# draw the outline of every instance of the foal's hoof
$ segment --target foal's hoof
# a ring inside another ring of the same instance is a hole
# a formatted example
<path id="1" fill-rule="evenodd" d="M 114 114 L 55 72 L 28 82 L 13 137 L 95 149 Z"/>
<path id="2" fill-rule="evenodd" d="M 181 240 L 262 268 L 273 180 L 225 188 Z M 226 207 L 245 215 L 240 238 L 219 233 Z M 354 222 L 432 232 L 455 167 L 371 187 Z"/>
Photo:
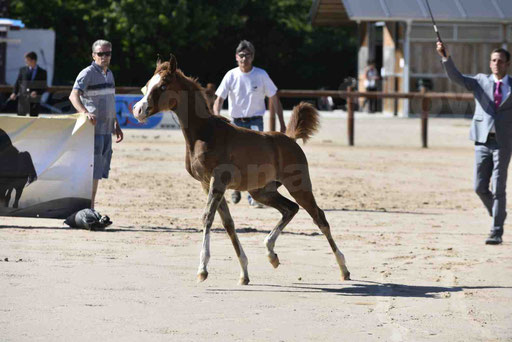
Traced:
<path id="1" fill-rule="evenodd" d="M 240 285 L 248 285 L 250 281 L 248 277 L 242 277 L 241 279 L 240 277 L 239 284 Z"/>
<path id="2" fill-rule="evenodd" d="M 277 254 L 273 254 L 275 255 L 269 255 L 268 257 L 270 262 L 274 268 L 277 268 L 279 266 L 280 262 Z"/>
<path id="3" fill-rule="evenodd" d="M 204 271 L 205 272 L 201 272 L 197 274 L 197 280 L 198 282 L 202 282 L 206 280 L 208 276 L 208 272 Z"/>
<path id="4" fill-rule="evenodd" d="M 350 273 L 347 269 L 347 271 L 342 273 L 342 280 L 350 280 Z"/>

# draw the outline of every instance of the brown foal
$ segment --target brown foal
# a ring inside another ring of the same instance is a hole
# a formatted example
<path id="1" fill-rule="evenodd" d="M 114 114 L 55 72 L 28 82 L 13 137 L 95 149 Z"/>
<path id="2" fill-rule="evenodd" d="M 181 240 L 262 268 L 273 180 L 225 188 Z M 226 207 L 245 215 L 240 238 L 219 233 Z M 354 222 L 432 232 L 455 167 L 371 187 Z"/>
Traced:
<path id="1" fill-rule="evenodd" d="M 176 59 L 172 54 L 169 62 L 163 62 L 159 60 L 153 77 L 147 83 L 144 97 L 133 107 L 133 114 L 140 122 L 160 111 L 173 110 L 178 117 L 186 143 L 186 169 L 191 176 L 200 182 L 204 190 L 208 195 L 206 209 L 203 216 L 204 234 L 197 279 L 202 282 L 208 277 L 207 266 L 210 256 L 210 230 L 217 210 L 236 251 L 241 267 L 240 284 L 249 284 L 249 277 L 247 267 L 248 261 L 236 233 L 234 223 L 223 195 L 227 189 L 248 191 L 256 201 L 276 209 L 282 214 L 282 218 L 265 239 L 270 263 L 276 268 L 279 264 L 279 259 L 274 250 L 276 240 L 281 232 L 299 210 L 299 205 L 305 209 L 327 239 L 339 265 L 343 280 L 350 279 L 350 274 L 346 266 L 344 256 L 338 248 L 331 234 L 329 225 L 322 210 L 317 205 L 313 194 L 306 156 L 300 146 L 296 143 L 296 139 L 307 140 L 317 129 L 319 122 L 318 113 L 309 103 L 302 103 L 294 108 L 286 133 L 254 131 L 232 125 L 227 119 L 212 114 L 202 89 L 198 82 L 184 75 L 177 67 Z M 277 189 L 283 184 L 297 203 L 282 196 Z"/>

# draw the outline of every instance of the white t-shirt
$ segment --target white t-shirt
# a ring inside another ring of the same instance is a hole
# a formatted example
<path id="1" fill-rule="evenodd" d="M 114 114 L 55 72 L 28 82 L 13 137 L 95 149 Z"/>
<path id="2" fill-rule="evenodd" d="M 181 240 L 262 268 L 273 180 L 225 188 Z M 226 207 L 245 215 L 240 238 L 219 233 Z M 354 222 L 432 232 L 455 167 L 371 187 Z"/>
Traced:
<path id="1" fill-rule="evenodd" d="M 265 103 L 265 97 L 272 97 L 277 92 L 277 88 L 266 72 L 262 68 L 253 67 L 251 71 L 247 73 L 242 72 L 239 67 L 237 67 L 227 72 L 217 90 L 216 95 L 224 99 L 229 98 L 229 113 L 232 118 L 245 118 L 257 116 L 263 116 L 266 110 Z"/>

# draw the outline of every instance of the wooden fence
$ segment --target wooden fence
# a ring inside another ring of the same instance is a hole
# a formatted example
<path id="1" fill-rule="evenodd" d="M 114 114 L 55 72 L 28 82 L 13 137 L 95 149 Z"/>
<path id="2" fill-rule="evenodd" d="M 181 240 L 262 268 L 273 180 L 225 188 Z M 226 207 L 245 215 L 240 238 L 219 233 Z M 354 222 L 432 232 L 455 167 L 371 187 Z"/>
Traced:
<path id="1" fill-rule="evenodd" d="M 431 101 L 435 99 L 441 99 L 463 101 L 474 101 L 474 96 L 470 93 L 438 93 L 422 91 L 423 92 L 397 93 L 371 92 L 354 92 L 350 86 L 346 91 L 312 90 L 279 90 L 277 95 L 281 98 L 315 98 L 329 96 L 336 98 L 341 98 L 347 100 L 347 112 L 348 144 L 354 146 L 354 137 L 355 133 L 354 126 L 355 122 L 354 111 L 354 105 L 359 98 L 368 98 L 383 99 L 381 98 L 421 100 L 421 132 L 422 148 L 428 148 L 428 121 L 430 105 Z M 275 117 L 270 117 L 270 129 L 275 131 Z"/>
<path id="2" fill-rule="evenodd" d="M 398 99 L 411 99 L 421 100 L 421 137 L 423 149 L 428 147 L 428 122 L 430 102 L 435 99 L 441 99 L 463 101 L 474 101 L 473 94 L 467 93 L 449 93 L 421 92 L 399 93 L 369 92 L 361 92 L 353 91 L 351 86 L 345 91 L 321 90 L 279 90 L 277 94 L 279 98 L 317 98 L 325 96 L 330 96 L 335 99 L 340 98 L 347 100 L 347 112 L 348 144 L 352 147 L 354 144 L 355 126 L 354 108 L 359 98 L 372 98 L 381 99 L 385 98 Z M 118 86 L 115 93 L 122 94 L 141 94 L 140 87 L 123 87 Z M 70 94 L 72 86 L 52 86 L 47 89 L 48 92 L 53 93 Z M 10 93 L 12 90 L 12 86 L 0 85 L 0 93 Z M 270 117 L 270 130 L 276 130 L 275 117 Z"/>
<path id="3" fill-rule="evenodd" d="M 124 87 L 116 86 L 116 93 L 123 94 L 141 94 L 141 87 Z M 72 86 L 52 86 L 47 88 L 47 91 L 51 93 L 66 93 L 69 95 L 72 89 Z M 12 86 L 4 85 L 0 85 L 0 93 L 8 93 L 12 92 L 13 88 Z"/>

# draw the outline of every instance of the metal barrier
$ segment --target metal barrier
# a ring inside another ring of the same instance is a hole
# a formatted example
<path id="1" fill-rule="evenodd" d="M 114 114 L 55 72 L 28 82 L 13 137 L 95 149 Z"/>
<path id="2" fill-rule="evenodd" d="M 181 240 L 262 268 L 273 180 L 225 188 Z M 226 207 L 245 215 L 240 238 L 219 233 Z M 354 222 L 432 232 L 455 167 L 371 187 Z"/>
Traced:
<path id="1" fill-rule="evenodd" d="M 428 148 L 428 122 L 430 102 L 435 99 L 441 99 L 463 101 L 474 101 L 474 96 L 470 93 L 446 93 L 426 92 L 423 88 L 423 92 L 397 93 L 371 92 L 354 92 L 352 87 L 348 87 L 346 91 L 312 90 L 279 90 L 277 94 L 279 98 L 316 98 L 326 96 L 330 96 L 334 98 L 341 98 L 347 100 L 347 114 L 348 142 L 349 146 L 353 146 L 355 133 L 354 128 L 355 121 L 354 114 L 354 103 L 360 98 L 375 98 L 380 99 L 384 98 L 399 99 L 417 99 L 421 100 L 421 120 L 422 148 Z M 275 117 L 270 117 L 270 129 L 275 131 Z"/>

